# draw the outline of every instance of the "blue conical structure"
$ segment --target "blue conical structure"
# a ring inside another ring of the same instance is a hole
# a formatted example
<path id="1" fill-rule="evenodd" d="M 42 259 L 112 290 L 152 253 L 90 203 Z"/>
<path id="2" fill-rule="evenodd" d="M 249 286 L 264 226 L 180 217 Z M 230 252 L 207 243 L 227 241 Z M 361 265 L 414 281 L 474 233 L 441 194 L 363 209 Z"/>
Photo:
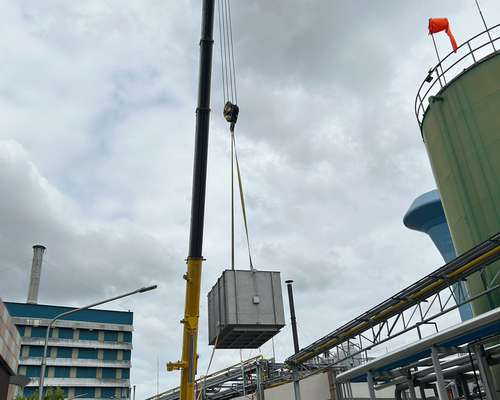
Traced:
<path id="1" fill-rule="evenodd" d="M 445 262 L 449 262 L 456 257 L 456 253 L 453 244 L 449 228 L 446 219 L 438 190 L 434 190 L 423 194 L 415 199 L 405 215 L 403 219 L 404 225 L 410 229 L 420 231 L 428 234 L 441 254 Z M 465 301 L 468 295 L 464 282 L 460 282 L 453 285 L 454 293 L 459 302 Z M 470 302 L 459 307 L 460 318 L 464 321 L 473 317 Z"/>

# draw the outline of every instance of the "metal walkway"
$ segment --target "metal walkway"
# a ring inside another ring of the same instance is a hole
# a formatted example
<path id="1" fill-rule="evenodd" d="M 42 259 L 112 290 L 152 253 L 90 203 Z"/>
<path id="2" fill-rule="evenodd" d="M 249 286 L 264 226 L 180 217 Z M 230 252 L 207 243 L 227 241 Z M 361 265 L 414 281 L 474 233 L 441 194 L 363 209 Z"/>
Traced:
<path id="1" fill-rule="evenodd" d="M 345 386 L 352 383 L 367 382 L 371 399 L 376 398 L 376 391 L 393 385 L 397 391 L 409 391 L 405 397 L 416 398 L 415 388 L 419 387 L 421 398 L 425 398 L 425 388 L 431 388 L 440 400 L 448 400 L 450 390 L 456 392 L 453 397 L 471 400 L 470 383 L 476 388 L 476 393 L 484 394 L 487 400 L 495 400 L 495 389 L 490 366 L 500 364 L 500 347 L 497 342 L 500 335 L 500 307 L 491 311 L 389 353 L 365 364 L 351 369 L 336 376 L 338 399 L 350 398 L 343 393 L 348 393 Z"/>
<path id="2" fill-rule="evenodd" d="M 457 303 L 457 299 L 452 289 L 452 285 L 461 280 L 465 280 L 473 273 L 480 273 L 492 263 L 500 258 L 500 233 L 492 237 L 396 294 L 383 302 L 291 356 L 286 360 L 287 364 L 293 365 L 302 364 L 327 352 L 335 359 L 334 364 L 361 354 L 385 342 L 412 330 L 416 330 L 419 335 L 422 325 L 433 324 L 435 319 L 455 309 L 463 304 L 488 294 L 500 288 L 497 275 L 491 282 L 485 282 L 486 287 L 484 291 L 462 303 Z"/>

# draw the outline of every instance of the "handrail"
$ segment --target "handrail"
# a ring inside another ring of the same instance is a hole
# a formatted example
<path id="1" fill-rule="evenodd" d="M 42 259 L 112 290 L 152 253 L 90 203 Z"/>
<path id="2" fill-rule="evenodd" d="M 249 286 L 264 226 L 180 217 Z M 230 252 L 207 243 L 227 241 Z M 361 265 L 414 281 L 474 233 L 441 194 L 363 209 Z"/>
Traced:
<path id="1" fill-rule="evenodd" d="M 451 76 L 450 70 L 466 59 L 472 58 L 472 63 L 464 65 L 465 70 L 478 63 L 497 52 L 494 43 L 500 39 L 500 23 L 479 33 L 460 45 L 457 49 L 457 53 L 464 49 L 467 52 L 458 59 L 451 58 L 457 55 L 453 51 L 448 54 L 437 64 L 430 70 L 428 74 L 419 87 L 417 93 L 415 100 L 415 115 L 421 129 L 423 120 L 427 107 L 424 102 L 430 98 L 432 94 L 438 92 L 448 85 L 458 76 L 464 71 Z M 488 46 L 492 46 L 492 51 L 485 55 L 480 60 L 476 59 L 476 52 Z M 481 37 L 487 37 L 487 41 L 475 47 L 470 43 Z M 431 94 L 431 90 L 435 89 L 437 83 L 439 83 L 439 89 Z M 498 32 L 492 32 L 498 28 Z M 430 84 L 427 88 L 426 89 L 426 84 Z"/>

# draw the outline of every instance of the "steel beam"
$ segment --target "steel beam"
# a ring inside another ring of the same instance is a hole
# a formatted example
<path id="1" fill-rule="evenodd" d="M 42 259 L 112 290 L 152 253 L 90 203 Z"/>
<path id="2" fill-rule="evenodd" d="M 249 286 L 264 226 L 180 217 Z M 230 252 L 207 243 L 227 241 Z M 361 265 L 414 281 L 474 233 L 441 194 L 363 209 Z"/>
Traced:
<path id="1" fill-rule="evenodd" d="M 492 376 L 491 371 L 487 362 L 484 346 L 482 344 L 473 346 L 474 351 L 476 358 L 482 381 L 487 400 L 496 400 L 495 391 L 494 381 Z"/>
<path id="2" fill-rule="evenodd" d="M 369 395 L 370 400 L 375 400 L 376 398 L 373 375 L 371 371 L 370 370 L 367 374 L 367 381 L 368 385 Z"/>
<path id="3" fill-rule="evenodd" d="M 439 354 L 437 348 L 433 346 L 431 350 L 431 354 L 435 373 L 436 375 L 436 380 L 439 400 L 448 400 L 447 392 L 445 386 L 444 377 L 439 358 Z"/>

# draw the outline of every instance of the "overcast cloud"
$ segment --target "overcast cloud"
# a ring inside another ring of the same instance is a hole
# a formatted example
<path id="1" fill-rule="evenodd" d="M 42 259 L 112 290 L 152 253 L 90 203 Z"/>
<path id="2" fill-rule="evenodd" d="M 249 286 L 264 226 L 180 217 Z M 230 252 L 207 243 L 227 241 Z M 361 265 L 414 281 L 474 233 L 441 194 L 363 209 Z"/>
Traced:
<path id="1" fill-rule="evenodd" d="M 178 373 L 165 373 L 164 363 L 180 358 L 185 263 L 188 241 L 201 1 L 24 1 L 0 0 L 0 222 L 0 296 L 6 301 L 25 301 L 33 243 L 47 245 L 40 292 L 40 303 L 78 305 L 151 283 L 159 283 L 159 290 L 115 303 L 113 309 L 134 311 L 135 323 L 132 380 L 140 399 L 155 393 L 157 359 L 160 364 L 160 390 L 178 384 Z M 257 268 L 281 270 L 283 279 L 294 279 L 301 346 L 305 346 L 443 263 L 428 237 L 408 230 L 401 224 L 404 213 L 416 196 L 435 187 L 413 110 L 415 92 L 436 57 L 426 30 L 427 17 L 448 16 L 459 43 L 483 29 L 472 0 L 410 1 L 390 0 L 368 1 L 256 0 L 232 2 L 240 113 L 237 129 L 239 152 L 247 196 L 250 234 Z M 203 278 L 200 343 L 200 372 L 205 370 L 211 348 L 207 344 L 206 294 L 229 261 L 229 145 L 227 127 L 221 116 L 222 94 L 217 42 L 215 48 L 204 253 L 207 260 Z M 281 360 L 292 353 L 291 334 L 287 326 L 275 340 L 277 357 Z M 238 218 L 237 237 L 237 266 L 248 268 L 242 226 Z M 489 23 L 500 23 L 500 6 L 496 0 L 481 0 Z M 213 370 L 239 360 L 239 351 L 217 351 Z M 436 38 L 443 53 L 450 48 L 445 34 Z M 267 357 L 273 355 L 270 343 L 260 350 Z"/>

